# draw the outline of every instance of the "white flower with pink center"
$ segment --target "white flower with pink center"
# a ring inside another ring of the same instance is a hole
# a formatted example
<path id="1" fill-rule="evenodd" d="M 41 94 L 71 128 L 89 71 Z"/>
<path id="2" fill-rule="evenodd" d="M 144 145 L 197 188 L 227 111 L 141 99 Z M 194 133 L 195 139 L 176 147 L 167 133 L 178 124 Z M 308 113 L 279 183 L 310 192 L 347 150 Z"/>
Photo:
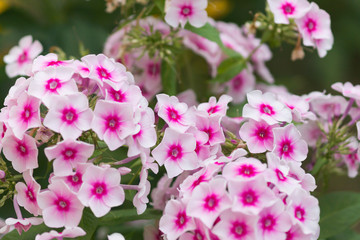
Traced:
<path id="1" fill-rule="evenodd" d="M 290 229 L 291 225 L 291 219 L 289 215 L 285 210 L 285 207 L 281 200 L 278 200 L 275 204 L 262 210 L 259 214 L 258 227 L 259 235 L 263 238 L 260 238 L 265 240 L 282 239 L 286 239 L 286 232 Z"/>
<path id="2" fill-rule="evenodd" d="M 301 138 L 301 134 L 293 124 L 290 124 L 284 127 L 275 128 L 273 129 L 274 137 L 274 147 L 273 151 L 277 156 L 283 160 L 290 161 L 295 161 L 300 162 L 306 159 L 308 151 L 308 147 L 306 141 Z"/>
<path id="3" fill-rule="evenodd" d="M 82 228 L 78 227 L 74 227 L 72 228 L 66 228 L 61 232 L 60 233 L 55 231 L 56 230 L 51 230 L 50 232 L 46 232 L 41 234 L 37 234 L 35 240 L 51 240 L 57 238 L 55 239 L 71 238 L 75 238 L 86 235 L 86 233 Z"/>
<path id="4" fill-rule="evenodd" d="M 185 204 L 177 200 L 173 200 L 168 201 L 164 210 L 164 213 L 160 220 L 159 224 L 159 228 L 166 236 L 168 240 L 176 240 L 179 236 L 188 231 L 193 230 L 196 228 L 193 218 L 187 215 L 186 208 Z"/>
<path id="5" fill-rule="evenodd" d="M 83 164 L 78 164 L 77 163 L 75 172 L 73 172 L 69 175 L 65 176 L 54 176 L 51 178 L 51 182 L 61 180 L 65 182 L 72 191 L 77 193 L 79 190 L 83 182 L 82 180 L 82 176 L 83 176 L 87 168 L 87 167 L 91 165 L 91 163 L 85 163 Z"/>
<path id="6" fill-rule="evenodd" d="M 288 165 L 290 168 L 289 172 L 289 176 L 295 179 L 296 180 L 300 181 L 300 184 L 303 189 L 307 191 L 313 191 L 317 188 L 315 178 L 309 173 L 305 173 L 305 170 L 296 162 L 289 162 Z"/>
<path id="7" fill-rule="evenodd" d="M 32 67 L 32 71 L 35 75 L 36 72 L 42 71 L 49 67 L 57 68 L 58 67 L 62 67 L 66 66 L 67 67 L 71 67 L 73 60 L 61 61 L 63 60 L 58 60 L 58 55 L 54 53 L 49 53 L 45 56 L 41 55 L 34 59 Z"/>
<path id="8" fill-rule="evenodd" d="M 220 124 L 221 118 L 223 118 L 219 115 L 205 116 L 207 115 L 200 113 L 196 114 L 196 122 L 195 124 L 198 129 L 199 130 L 207 134 L 208 136 L 208 141 L 207 143 L 211 146 L 215 146 L 215 145 L 223 143 L 225 140 L 225 138 L 223 130 Z"/>
<path id="9" fill-rule="evenodd" d="M 61 96 L 56 95 L 49 97 L 49 106 L 48 104 L 49 111 L 46 116 L 43 123 L 44 125 L 52 130 L 61 134 L 64 139 L 76 139 L 81 135 L 83 131 L 89 130 L 93 117 L 93 113 L 89 107 L 87 97 L 81 92 L 69 95 Z"/>
<path id="10" fill-rule="evenodd" d="M 72 174 L 73 168 L 76 168 L 77 164 L 82 163 L 86 163 L 88 159 L 92 154 L 94 150 L 94 145 L 79 141 L 77 141 L 70 139 L 68 139 L 58 143 L 54 146 L 48 147 L 44 150 L 45 154 L 49 161 L 55 159 L 53 163 L 54 174 L 57 176 L 64 176 Z"/>
<path id="11" fill-rule="evenodd" d="M 52 95 L 63 95 L 75 93 L 79 90 L 78 89 L 76 83 L 72 78 L 74 71 L 72 68 L 67 67 L 63 67 L 55 68 L 52 67 L 36 73 L 33 79 L 30 83 L 28 91 L 30 95 L 32 95 L 40 99 L 47 105 L 49 102 L 48 97 Z"/>
<path id="12" fill-rule="evenodd" d="M 232 200 L 232 210 L 236 212 L 241 212 L 245 214 L 253 215 L 257 215 L 262 209 L 269 206 L 273 204 L 277 199 L 274 194 L 268 186 L 264 178 L 260 177 L 249 181 L 229 181 L 229 193 Z"/>
<path id="13" fill-rule="evenodd" d="M 299 31 L 302 36 L 304 45 L 307 46 L 313 46 L 318 48 L 319 53 L 320 57 L 324 57 L 326 54 L 326 50 L 330 50 L 332 46 L 333 41 L 333 37 L 330 26 L 330 18 L 329 14 L 325 11 L 319 8 L 316 3 L 312 2 L 308 10 L 304 16 L 299 19 L 295 20 Z"/>
<path id="14" fill-rule="evenodd" d="M 16 137 L 21 139 L 26 131 L 28 129 L 37 127 L 41 126 L 40 115 L 40 103 L 41 103 L 39 99 L 28 95 L 27 92 L 23 92 L 17 99 L 17 105 L 10 108 L 9 115 L 8 123 Z"/>
<path id="15" fill-rule="evenodd" d="M 7 74 L 10 78 L 14 77 L 18 75 L 31 75 L 31 68 L 33 59 L 39 55 L 42 52 L 43 48 L 40 42 L 36 40 L 33 42 L 32 36 L 28 35 L 20 39 L 19 46 L 16 46 L 10 49 L 9 53 L 4 57 L 4 62 L 7 64 L 5 69 Z"/>
<path id="16" fill-rule="evenodd" d="M 161 142 L 152 152 L 154 159 L 158 162 L 160 166 L 165 165 L 169 178 L 173 178 L 181 173 L 185 170 L 192 170 L 196 169 L 199 165 L 197 157 L 195 152 L 196 144 L 196 140 L 192 134 L 184 133 L 180 133 L 168 127 L 165 131 L 164 137 Z"/>
<path id="17" fill-rule="evenodd" d="M 181 235 L 179 239 L 180 240 L 203 240 L 208 239 L 209 230 L 200 220 L 196 219 L 194 219 L 196 226 L 196 228 L 190 232 L 187 232 Z M 213 240 L 217 240 L 212 238 L 211 238 Z M 155 238 L 154 240 L 156 240 Z"/>
<path id="18" fill-rule="evenodd" d="M 227 183 L 225 179 L 221 177 L 214 178 L 208 182 L 204 182 L 200 183 L 200 185 L 196 187 L 192 193 L 186 208 L 187 215 L 200 219 L 208 228 L 211 228 L 219 215 L 226 209 L 231 208 L 231 201 L 226 190 Z"/>
<path id="19" fill-rule="evenodd" d="M 354 85 L 350 82 L 340 83 L 342 82 L 339 82 L 332 84 L 331 88 L 343 94 L 343 96 L 360 100 L 360 85 Z"/>
<path id="20" fill-rule="evenodd" d="M 131 103 L 134 107 L 135 108 L 143 98 L 140 88 L 136 85 L 130 85 L 127 83 L 122 83 L 116 90 L 109 85 L 108 84 L 104 84 L 105 92 L 105 100 L 114 101 L 114 102 Z"/>
<path id="21" fill-rule="evenodd" d="M 351 137 L 347 140 L 351 141 L 347 145 L 347 149 L 348 147 L 349 154 L 340 155 L 342 159 L 342 161 L 346 164 L 348 171 L 348 177 L 353 178 L 354 178 L 358 175 L 358 171 L 360 163 L 360 152 L 359 143 L 355 137 Z"/>
<path id="22" fill-rule="evenodd" d="M 257 236 L 256 225 L 257 217 L 252 215 L 246 215 L 242 213 L 234 212 L 228 210 L 221 214 L 220 221 L 216 224 L 212 230 L 213 233 L 221 239 L 236 240 L 251 240 L 258 239 Z"/>
<path id="23" fill-rule="evenodd" d="M 124 202 L 125 196 L 124 190 L 120 185 L 121 178 L 120 174 L 116 169 L 108 167 L 89 166 L 84 174 L 82 179 L 83 183 L 78 193 L 78 196 L 81 202 L 85 206 L 89 206 L 92 211 L 97 218 L 103 216 L 110 211 L 112 207 L 120 206 Z"/>
<path id="24" fill-rule="evenodd" d="M 199 160 L 202 161 L 203 161 L 211 157 L 211 147 L 207 144 L 209 139 L 209 137 L 205 132 L 201 131 L 194 127 L 190 127 L 186 132 L 187 133 L 192 133 L 196 140 L 196 146 L 195 151 Z"/>
<path id="25" fill-rule="evenodd" d="M 288 204 L 287 207 L 287 212 L 289 213 L 294 224 L 298 224 L 301 228 L 305 234 L 316 234 L 320 229 L 319 225 L 320 213 L 319 203 L 317 199 L 309 194 L 308 192 L 300 188 L 294 191 L 287 199 Z"/>
<path id="26" fill-rule="evenodd" d="M 169 25 L 175 28 L 180 24 L 183 29 L 185 25 L 188 22 L 195 27 L 201 27 L 207 23 L 208 19 L 207 12 L 205 10 L 208 4 L 208 0 L 199 0 L 195 1 L 189 0 L 171 0 L 169 6 L 166 11 L 165 20 Z"/>
<path id="27" fill-rule="evenodd" d="M 303 122 L 307 119 L 314 120 L 316 120 L 316 116 L 313 112 L 309 111 L 309 102 L 307 101 L 302 97 L 296 95 L 288 94 L 283 94 L 278 96 L 278 99 L 282 102 L 289 108 L 290 108 L 292 113 L 293 121 L 302 122 Z"/>
<path id="28" fill-rule="evenodd" d="M 265 173 L 265 178 L 268 182 L 272 183 L 281 191 L 287 194 L 291 194 L 296 188 L 300 188 L 301 187 L 299 181 L 293 178 L 289 175 L 289 167 L 285 161 L 284 160 L 280 160 L 276 155 L 270 152 L 266 154 L 268 164 L 268 168 Z"/>
<path id="29" fill-rule="evenodd" d="M 231 102 L 233 98 L 227 95 L 222 95 L 217 102 L 215 97 L 210 97 L 209 102 L 199 104 L 198 109 L 198 110 L 206 112 L 211 116 L 216 115 L 225 116 L 227 111 L 229 102 Z"/>
<path id="30" fill-rule="evenodd" d="M 261 90 L 255 90 L 247 94 L 248 104 L 245 105 L 243 109 L 243 117 L 250 118 L 260 122 L 260 119 L 266 121 L 270 126 L 279 122 L 292 122 L 292 117 L 290 109 L 280 102 L 276 100 L 275 94 L 269 92 L 262 94 Z"/>
<path id="31" fill-rule="evenodd" d="M 4 103 L 5 106 L 9 106 L 9 107 L 17 104 L 18 98 L 19 96 L 23 94 L 23 92 L 27 90 L 29 85 L 32 80 L 32 78 L 29 78 L 27 79 L 23 77 L 21 77 L 17 79 L 15 83 L 9 90 L 8 94 L 5 98 Z"/>
<path id="32" fill-rule="evenodd" d="M 76 227 L 79 223 L 82 216 L 82 212 L 84 207 L 76 196 L 62 180 L 52 182 L 48 187 L 48 189 L 38 194 L 38 202 L 39 206 L 42 210 L 44 222 L 47 226 L 56 228 L 63 227 Z"/>
<path id="33" fill-rule="evenodd" d="M 245 69 L 242 71 L 227 83 L 225 84 L 228 88 L 227 94 L 228 94 L 233 98 L 233 102 L 236 103 L 240 103 L 244 101 L 247 93 L 253 91 L 255 87 L 255 78 L 252 72 L 248 69 Z"/>
<path id="34" fill-rule="evenodd" d="M 269 7 L 271 11 L 272 11 L 274 15 L 274 19 L 275 23 L 280 24 L 289 24 L 289 19 L 297 19 L 303 17 L 307 12 L 310 6 L 310 3 L 306 0 L 268 0 Z"/>
<path id="35" fill-rule="evenodd" d="M 6 225 L 15 227 L 15 228 L 21 236 L 22 232 L 22 231 L 26 232 L 34 225 L 39 225 L 44 221 L 40 218 L 31 217 L 29 218 L 17 218 L 19 219 L 11 218 L 7 218 L 5 221 Z"/>
<path id="36" fill-rule="evenodd" d="M 273 128 L 278 126 L 277 124 L 275 125 L 270 125 L 266 122 L 262 120 L 258 121 L 260 122 L 250 119 L 249 121 L 243 124 L 239 132 L 241 139 L 245 141 L 250 152 L 253 153 L 261 153 L 266 151 L 266 150 L 270 151 L 274 148 L 274 143 Z"/>
<path id="37" fill-rule="evenodd" d="M 266 169 L 266 164 L 261 163 L 258 159 L 252 158 L 241 158 L 236 161 L 226 164 L 223 170 L 223 176 L 228 180 L 250 180 L 255 178 L 261 175 Z"/>
<path id="38" fill-rule="evenodd" d="M 334 117 L 334 116 L 338 116 L 342 115 L 345 111 L 348 104 L 348 103 L 345 98 L 341 96 L 322 95 L 320 96 L 314 97 L 310 102 L 311 110 L 317 114 L 317 115 L 326 120 L 328 120 Z"/>
<path id="39" fill-rule="evenodd" d="M 126 71 L 125 65 L 114 61 L 116 60 L 107 57 L 103 54 L 96 55 L 92 54 L 84 56 L 81 60 L 86 63 L 90 71 L 89 78 L 90 78 L 96 81 L 101 91 L 105 82 L 111 86 L 115 89 L 118 89 L 118 86 L 125 82 L 125 83 L 134 84 L 134 79 L 131 73 Z"/>
<path id="40" fill-rule="evenodd" d="M 306 239 L 307 240 L 317 240 L 319 236 L 319 233 L 311 234 L 306 234 L 302 231 L 301 227 L 297 224 L 293 225 L 292 226 L 288 232 L 286 232 L 286 240 L 302 240 Z"/>
<path id="41" fill-rule="evenodd" d="M 35 216 L 37 216 L 41 214 L 41 210 L 38 205 L 37 201 L 37 197 L 40 191 L 40 186 L 34 179 L 32 175 L 32 171 L 28 170 L 23 173 L 23 177 L 25 181 L 26 185 L 22 182 L 18 182 L 15 186 L 15 188 L 17 192 L 17 198 L 19 205 L 24 207 L 24 208 Z"/>
<path id="42" fill-rule="evenodd" d="M 134 112 L 133 107 L 130 103 L 110 102 L 112 101 L 99 100 L 96 105 L 94 111 L 94 117 L 91 126 L 100 139 L 105 141 L 111 151 L 116 149 L 125 144 L 125 139 L 129 136 L 138 133 L 140 130 L 140 126 L 135 122 L 134 117 Z"/>
<path id="43" fill-rule="evenodd" d="M 156 97 L 158 102 L 157 104 L 158 114 L 169 126 L 169 127 L 177 130 L 183 132 L 185 132 L 193 123 L 192 113 L 188 109 L 187 103 L 180 103 L 177 98 L 178 97 L 173 96 L 169 96 L 165 94 L 158 94 Z"/>
<path id="44" fill-rule="evenodd" d="M 2 141 L 3 147 L 3 152 L 7 160 L 11 161 L 13 168 L 17 171 L 21 173 L 29 169 L 34 169 L 38 167 L 38 159 L 37 161 L 38 154 L 38 150 L 35 139 L 30 136 L 25 134 L 21 140 L 17 138 L 13 135 L 9 135 L 5 137 Z"/>

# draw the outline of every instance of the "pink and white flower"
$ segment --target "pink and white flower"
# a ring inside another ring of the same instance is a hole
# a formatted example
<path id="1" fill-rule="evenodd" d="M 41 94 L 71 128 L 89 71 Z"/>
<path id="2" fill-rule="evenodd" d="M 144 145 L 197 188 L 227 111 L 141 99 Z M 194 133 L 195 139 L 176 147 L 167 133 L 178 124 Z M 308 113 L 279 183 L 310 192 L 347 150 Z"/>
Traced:
<path id="1" fill-rule="evenodd" d="M 38 167 L 38 159 L 37 161 L 38 154 L 38 150 L 35 139 L 30 136 L 26 134 L 21 140 L 17 138 L 13 135 L 9 135 L 3 139 L 2 143 L 3 145 L 3 152 L 7 160 L 11 161 L 14 169 L 21 173 L 29 169 L 34 169 Z"/>
<path id="2" fill-rule="evenodd" d="M 210 146 L 214 146 L 223 143 L 225 140 L 225 138 L 223 130 L 220 124 L 221 119 L 220 115 L 207 116 L 201 112 L 200 113 L 196 115 L 196 120 L 195 124 L 198 130 L 202 131 L 208 135 L 208 143 Z"/>
<path id="3" fill-rule="evenodd" d="M 124 202 L 125 198 L 125 194 L 123 189 L 120 185 L 121 178 L 120 174 L 116 169 L 108 167 L 89 166 L 84 174 L 82 179 L 83 183 L 78 193 L 78 196 L 81 202 L 85 206 L 89 206 L 92 211 L 96 217 L 100 217 L 104 215 L 109 212 L 112 207 L 119 206 Z"/>
<path id="4" fill-rule="evenodd" d="M 72 170 L 80 163 L 86 163 L 88 159 L 92 154 L 94 150 L 94 145 L 79 141 L 77 141 L 70 139 L 68 139 L 58 143 L 54 146 L 49 147 L 44 150 L 45 154 L 49 161 L 55 159 L 53 163 L 54 174 L 57 176 L 64 176 L 72 174 Z"/>
<path id="5" fill-rule="evenodd" d="M 70 238 L 75 238 L 86 235 L 86 233 L 82 228 L 78 227 L 74 227 L 72 228 L 66 228 L 61 232 L 59 233 L 54 230 L 49 231 L 51 232 L 47 232 L 40 234 L 36 235 L 36 236 L 35 240 L 51 240 L 55 238 L 57 239 Z"/>
<path id="6" fill-rule="evenodd" d="M 201 27 L 207 23 L 208 19 L 206 9 L 208 2 L 207 0 L 200 0 L 196 1 L 186 0 L 171 0 L 168 7 L 166 10 L 165 21 L 171 26 L 175 28 L 180 24 L 183 29 L 185 25 L 188 22 L 195 27 Z"/>
<path id="7" fill-rule="evenodd" d="M 134 117 L 134 113 L 133 106 L 129 103 L 123 103 L 107 101 L 103 100 L 99 100 L 96 105 L 94 111 L 94 117 L 91 126 L 100 139 L 105 141 L 111 151 L 112 151 L 125 144 L 125 139 L 129 136 L 138 133 L 140 130 L 140 126 L 135 123 Z"/>
<path id="8" fill-rule="evenodd" d="M 39 206 L 42 210 L 44 222 L 47 226 L 56 228 L 63 227 L 76 227 L 79 223 L 82 216 L 82 212 L 84 207 L 78 199 L 75 193 L 72 192 L 69 188 L 62 180 L 52 182 L 48 187 L 48 189 L 38 194 L 38 202 Z"/>
<path id="9" fill-rule="evenodd" d="M 306 0 L 268 0 L 269 7 L 272 12 L 273 12 L 274 16 L 275 23 L 280 24 L 289 24 L 289 19 L 297 19 L 303 17 L 307 12 L 310 6 L 310 3 Z"/>
<path id="10" fill-rule="evenodd" d="M 162 141 L 152 152 L 154 159 L 158 162 L 160 166 L 165 165 L 169 178 L 173 178 L 181 173 L 185 170 L 192 170 L 197 168 L 199 164 L 195 151 L 196 145 L 196 140 L 192 134 L 184 133 L 180 133 L 168 127 L 165 131 L 164 137 Z"/>
<path id="11" fill-rule="evenodd" d="M 280 102 L 276 100 L 275 94 L 268 92 L 264 94 L 259 90 L 255 90 L 247 94 L 248 104 L 245 105 L 243 109 L 243 117 L 251 118 L 257 121 L 261 119 L 265 121 L 270 125 L 275 124 L 279 122 L 292 122 L 292 117 L 290 109 Z"/>
<path id="12" fill-rule="evenodd" d="M 244 101 L 247 93 L 253 91 L 255 87 L 255 78 L 252 72 L 249 68 L 242 70 L 237 76 L 236 76 L 227 83 L 226 82 L 227 89 L 228 87 L 227 94 L 229 95 L 233 98 L 233 102 L 236 103 L 240 103 Z"/>
<path id="13" fill-rule="evenodd" d="M 36 40 L 33 42 L 32 36 L 28 35 L 21 38 L 19 42 L 19 46 L 16 46 L 10 49 L 9 53 L 4 57 L 4 62 L 7 64 L 5 69 L 7 74 L 10 78 L 14 77 L 18 75 L 31 75 L 31 68 L 33 59 L 39 55 L 43 50 L 43 48 L 40 42 Z"/>
<path id="14" fill-rule="evenodd" d="M 82 133 L 82 132 L 90 129 L 90 125 L 93 117 L 93 113 L 89 107 L 87 97 L 81 92 L 69 95 L 61 96 L 56 95 L 49 97 L 49 103 L 48 105 L 49 111 L 46 116 L 43 123 L 44 125 L 52 130 L 61 134 L 64 139 L 75 139 L 79 137 Z"/>
<path id="15" fill-rule="evenodd" d="M 5 221 L 5 222 L 7 226 L 14 226 L 14 227 L 18 232 L 20 236 L 22 233 L 22 231 L 27 232 L 33 224 L 34 225 L 39 225 L 44 221 L 40 218 L 31 217 L 29 218 L 18 218 L 20 219 L 8 218 Z"/>
<path id="16" fill-rule="evenodd" d="M 274 137 L 274 147 L 273 151 L 277 156 L 283 160 L 290 161 L 295 161 L 300 162 L 306 159 L 308 151 L 308 147 L 306 141 L 301 138 L 301 134 L 293 124 L 290 124 L 284 127 L 275 128 L 273 129 Z"/>
<path id="17" fill-rule="evenodd" d="M 70 67 L 73 61 L 74 60 L 61 61 L 63 60 L 58 60 L 58 55 L 54 53 L 49 53 L 45 56 L 41 55 L 34 59 L 32 67 L 32 71 L 35 75 L 36 72 L 42 71 L 49 67 L 55 68 L 60 67 L 65 67 L 63 66 Z"/>
<path id="18" fill-rule="evenodd" d="M 227 95 L 222 95 L 217 102 L 215 97 L 210 97 L 209 102 L 205 103 L 201 103 L 197 108 L 198 110 L 206 112 L 211 116 L 219 115 L 220 116 L 225 116 L 227 111 L 229 102 L 231 102 L 233 98 Z"/>
<path id="19" fill-rule="evenodd" d="M 247 158 L 243 157 L 235 161 L 226 164 L 223 170 L 223 175 L 228 181 L 233 180 L 250 180 L 255 178 L 259 176 L 267 169 L 266 164 L 261 163 L 258 159 L 252 158 Z"/>

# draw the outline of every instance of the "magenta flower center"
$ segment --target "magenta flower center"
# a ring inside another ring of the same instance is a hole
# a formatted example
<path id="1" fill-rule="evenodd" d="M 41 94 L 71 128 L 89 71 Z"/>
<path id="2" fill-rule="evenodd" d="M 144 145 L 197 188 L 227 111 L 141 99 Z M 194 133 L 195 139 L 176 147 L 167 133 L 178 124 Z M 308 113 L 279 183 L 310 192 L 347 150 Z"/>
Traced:
<path id="1" fill-rule="evenodd" d="M 211 107 L 206 111 L 210 114 L 212 114 L 218 112 L 220 110 L 218 105 L 216 105 Z"/>
<path id="2" fill-rule="evenodd" d="M 238 239 L 242 239 L 247 233 L 247 226 L 246 224 L 242 222 L 237 221 L 232 223 L 232 226 L 230 231 L 233 236 Z"/>
<path id="3" fill-rule="evenodd" d="M 155 77 L 159 75 L 160 73 L 160 64 L 158 63 L 149 63 L 147 69 L 148 75 L 153 76 L 151 77 Z"/>
<path id="4" fill-rule="evenodd" d="M 62 197 L 57 197 L 59 198 L 55 201 L 55 205 L 57 206 L 58 211 L 68 211 L 70 207 L 70 202 L 66 199 Z"/>
<path id="5" fill-rule="evenodd" d="M 295 7 L 290 3 L 284 3 L 286 4 L 282 5 L 282 8 L 284 15 L 292 15 L 294 13 Z"/>
<path id="6" fill-rule="evenodd" d="M 112 115 L 111 115 L 106 118 L 106 125 L 107 129 L 110 129 L 112 131 L 116 131 L 118 128 L 120 124 L 120 120 L 118 116 Z"/>
<path id="7" fill-rule="evenodd" d="M 289 156 L 293 151 L 293 147 L 292 142 L 288 139 L 283 140 L 280 144 L 280 153 L 282 157 L 282 155 Z"/>
<path id="8" fill-rule="evenodd" d="M 286 233 L 286 240 L 293 240 L 294 238 L 294 234 L 289 231 L 289 232 Z"/>
<path id="9" fill-rule="evenodd" d="M 63 64 L 63 61 L 51 61 L 47 63 L 47 66 L 59 66 Z"/>
<path id="10" fill-rule="evenodd" d="M 260 127 L 258 127 L 255 132 L 255 136 L 257 136 L 257 139 L 261 141 L 263 141 L 268 138 L 269 138 L 271 133 L 268 127 L 262 126 Z"/>
<path id="11" fill-rule="evenodd" d="M 105 183 L 101 182 L 97 182 L 93 185 L 92 194 L 94 195 L 98 198 L 100 198 L 105 195 L 107 194 L 107 188 Z"/>
<path id="12" fill-rule="evenodd" d="M 271 231 L 274 227 L 276 223 L 276 221 L 272 215 L 269 215 L 261 219 L 262 228 L 265 230 Z"/>
<path id="13" fill-rule="evenodd" d="M 24 109 L 21 115 L 23 120 L 28 121 L 32 116 L 32 109 L 31 105 L 26 105 L 24 108 Z"/>
<path id="14" fill-rule="evenodd" d="M 278 180 L 283 181 L 285 181 L 287 179 L 279 169 L 276 169 L 275 172 L 278 179 Z"/>
<path id="15" fill-rule="evenodd" d="M 171 107 L 169 107 L 165 110 L 167 110 L 167 114 L 170 121 L 174 121 L 177 122 L 179 121 L 181 117 L 178 113 L 178 111 Z"/>
<path id="16" fill-rule="evenodd" d="M 97 70 L 97 73 L 101 80 L 102 79 L 109 79 L 111 78 L 111 74 L 104 68 L 103 67 L 99 67 L 95 70 Z"/>
<path id="17" fill-rule="evenodd" d="M 244 191 L 241 195 L 241 197 L 243 205 L 255 205 L 258 200 L 258 197 L 256 193 L 251 189 L 250 189 L 246 191 Z"/>
<path id="18" fill-rule="evenodd" d="M 61 87 L 61 85 L 60 80 L 55 78 L 52 78 L 47 81 L 47 85 L 45 86 L 47 90 L 52 91 L 50 92 L 55 92 L 57 89 Z"/>
<path id="19" fill-rule="evenodd" d="M 255 169 L 252 165 L 247 165 L 245 164 L 241 166 L 238 170 L 238 174 L 246 177 L 251 177 L 255 175 L 256 174 Z"/>
<path id="20" fill-rule="evenodd" d="M 28 199 L 32 202 L 35 202 L 36 200 L 35 195 L 33 191 L 29 186 L 26 192 L 26 195 Z"/>
<path id="21" fill-rule="evenodd" d="M 20 142 L 18 142 L 17 149 L 17 151 L 21 154 L 19 155 L 24 156 L 28 155 L 28 150 L 26 145 Z"/>
<path id="22" fill-rule="evenodd" d="M 20 55 L 18 57 L 17 62 L 21 65 L 26 62 L 27 62 L 29 58 L 28 59 L 28 55 L 27 51 L 25 51 Z"/>
<path id="23" fill-rule="evenodd" d="M 306 27 L 309 33 L 311 33 L 315 31 L 317 27 L 316 21 L 312 20 L 314 19 L 309 18 L 305 24 Z"/>
<path id="24" fill-rule="evenodd" d="M 178 228 L 179 229 L 183 229 L 186 225 L 186 224 L 188 221 L 189 220 L 187 216 L 185 211 L 181 211 L 177 214 L 176 218 L 175 223 Z"/>
<path id="25" fill-rule="evenodd" d="M 67 108 L 63 109 L 62 116 L 62 120 L 68 124 L 72 124 L 73 122 L 77 120 L 78 116 L 77 112 L 74 108 L 70 107 L 71 108 Z"/>
<path id="26" fill-rule="evenodd" d="M 190 5 L 185 5 L 181 7 L 181 12 L 180 12 L 183 17 L 187 17 L 192 15 L 192 6 Z"/>
<path id="27" fill-rule="evenodd" d="M 305 210 L 301 207 L 299 206 L 297 206 L 294 211 L 295 218 L 296 218 L 301 221 L 304 221 Z"/>
<path id="28" fill-rule="evenodd" d="M 215 194 L 214 193 L 212 194 L 207 196 L 204 200 L 204 208 L 208 210 L 209 211 L 213 211 L 218 207 L 219 203 L 219 197 Z"/>
<path id="29" fill-rule="evenodd" d="M 272 107 L 269 105 L 265 104 L 261 104 L 260 108 L 260 112 L 264 114 L 269 115 L 269 116 L 275 114 L 275 112 L 274 112 Z"/>
<path id="30" fill-rule="evenodd" d="M 76 149 L 71 148 L 67 148 L 63 150 L 62 153 L 63 156 L 65 160 L 74 159 L 76 155 L 77 151 Z"/>
<path id="31" fill-rule="evenodd" d="M 181 145 L 177 144 L 174 144 L 170 146 L 168 152 L 168 156 L 173 160 L 181 159 L 183 155 L 183 151 Z"/>
<path id="32" fill-rule="evenodd" d="M 209 128 L 205 128 L 201 130 L 206 133 L 208 135 L 209 139 L 208 141 L 211 141 L 213 139 L 214 135 L 214 131 L 211 127 L 207 127 Z"/>
<path id="33" fill-rule="evenodd" d="M 191 189 L 193 189 L 200 184 L 200 183 L 205 181 L 205 176 L 203 175 L 201 175 L 196 181 L 195 180 L 191 186 Z"/>
<path id="34" fill-rule="evenodd" d="M 126 100 L 126 94 L 122 92 L 119 90 L 120 91 L 116 91 L 114 90 L 112 88 L 110 93 L 114 101 L 115 100 L 117 102 L 125 102 Z"/>
<path id="35" fill-rule="evenodd" d="M 71 176 L 68 176 L 67 178 L 68 182 L 69 182 L 74 186 L 81 185 L 82 183 L 82 176 L 81 174 L 77 172 L 77 173 Z"/>
<path id="36" fill-rule="evenodd" d="M 236 76 L 234 79 L 233 79 L 231 83 L 232 83 L 233 89 L 237 91 L 241 90 L 244 84 L 244 81 L 241 75 Z"/>
<path id="37" fill-rule="evenodd" d="M 193 240 L 203 240 L 204 238 L 203 234 L 198 230 L 195 230 L 194 233 Z"/>

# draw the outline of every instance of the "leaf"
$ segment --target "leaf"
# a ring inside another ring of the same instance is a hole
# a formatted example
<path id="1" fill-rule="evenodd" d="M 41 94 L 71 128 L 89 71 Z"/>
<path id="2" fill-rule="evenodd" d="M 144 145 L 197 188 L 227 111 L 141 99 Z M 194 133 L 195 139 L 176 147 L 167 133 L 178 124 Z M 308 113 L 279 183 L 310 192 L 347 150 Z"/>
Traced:
<path id="1" fill-rule="evenodd" d="M 360 193 L 350 192 L 333 192 L 325 195 L 319 198 L 321 212 L 320 221 L 320 238 L 324 239 L 335 235 L 341 232 L 349 229 L 355 223 L 360 220 Z"/>
<path id="2" fill-rule="evenodd" d="M 24 240 L 35 239 L 36 235 L 39 234 L 50 231 L 50 227 L 49 229 L 45 224 L 41 224 L 39 225 L 33 226 L 26 232 L 23 231 L 21 235 L 20 236 L 16 229 L 7 234 L 2 238 L 0 239 L 5 240 Z"/>
<path id="3" fill-rule="evenodd" d="M 207 23 L 203 26 L 199 28 L 197 28 L 187 23 L 184 28 L 203 37 L 218 44 L 219 47 L 229 56 L 241 56 L 239 53 L 233 50 L 226 47 L 225 46 L 222 41 L 220 37 L 220 35 L 217 29 L 209 23 Z"/>
<path id="4" fill-rule="evenodd" d="M 237 56 L 235 57 L 231 57 L 224 60 L 219 66 L 217 70 L 217 76 L 213 79 L 210 81 L 215 82 L 223 83 L 232 79 L 242 71 L 246 66 L 246 62 L 241 56 Z"/>
<path id="5" fill-rule="evenodd" d="M 138 215 L 136 210 L 137 209 L 134 208 L 130 209 L 126 209 L 114 210 L 108 213 L 108 214 L 101 218 L 99 220 L 100 223 L 106 225 L 118 224 L 124 222 L 132 221 L 136 220 L 153 219 L 159 219 L 162 214 L 162 212 L 158 210 L 152 209 L 147 209 L 143 214 L 139 215 Z"/>
<path id="6" fill-rule="evenodd" d="M 83 240 L 91 240 L 99 224 L 99 222 L 98 218 L 96 218 L 90 209 L 91 208 L 85 208 L 83 212 L 83 215 L 79 225 L 86 233 L 86 235 L 78 238 L 78 239 Z"/>
<path id="7" fill-rule="evenodd" d="M 360 234 L 359 234 L 354 231 L 350 230 L 351 231 L 347 230 L 343 232 L 342 231 L 339 235 L 338 233 L 337 235 L 327 239 L 328 240 L 345 240 L 343 239 L 350 240 L 360 240 Z"/>
<path id="8" fill-rule="evenodd" d="M 164 93 L 168 94 L 169 95 L 176 95 L 177 91 L 177 83 L 175 66 L 173 64 L 169 64 L 167 61 L 163 60 L 161 63 L 161 77 L 163 88 Z"/>
<path id="9" fill-rule="evenodd" d="M 163 15 L 165 11 L 165 0 L 155 0 L 155 4 L 159 10 L 160 10 Z"/>

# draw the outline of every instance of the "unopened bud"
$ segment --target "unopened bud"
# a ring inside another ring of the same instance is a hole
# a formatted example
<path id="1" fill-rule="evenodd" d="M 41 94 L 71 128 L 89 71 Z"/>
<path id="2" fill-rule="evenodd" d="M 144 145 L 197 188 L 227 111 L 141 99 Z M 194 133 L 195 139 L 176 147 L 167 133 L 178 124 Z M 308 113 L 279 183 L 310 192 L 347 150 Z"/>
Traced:
<path id="1" fill-rule="evenodd" d="M 292 52 L 291 56 L 291 60 L 294 61 L 299 59 L 300 60 L 304 58 L 305 54 L 303 50 L 302 46 L 296 46 Z"/>
<path id="2" fill-rule="evenodd" d="M 0 170 L 0 180 L 4 181 L 5 179 L 5 172 L 2 170 Z"/>

